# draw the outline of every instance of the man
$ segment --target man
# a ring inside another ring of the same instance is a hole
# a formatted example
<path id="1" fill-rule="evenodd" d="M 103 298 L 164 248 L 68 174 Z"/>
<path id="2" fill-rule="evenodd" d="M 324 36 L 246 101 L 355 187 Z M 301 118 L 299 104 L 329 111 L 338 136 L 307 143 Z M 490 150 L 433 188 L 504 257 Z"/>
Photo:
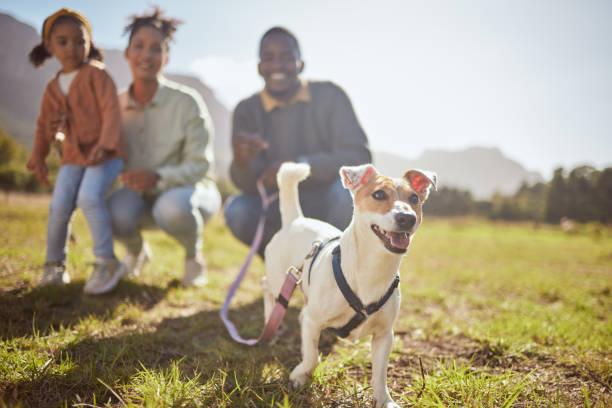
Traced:
<path id="1" fill-rule="evenodd" d="M 242 193 L 229 198 L 224 210 L 225 220 L 232 233 L 245 244 L 251 245 L 262 208 L 256 185 L 258 179 L 262 180 L 268 192 L 277 191 L 276 174 L 283 161 L 309 162 L 312 175 L 300 185 L 300 198 L 305 216 L 328 222 L 343 230 L 351 220 L 352 204 L 349 192 L 342 187 L 338 172 L 341 165 L 356 165 L 371 162 L 367 138 L 356 117 L 349 98 L 341 88 L 331 82 L 305 81 L 299 77 L 304 68 L 298 40 L 288 29 L 274 26 L 263 35 L 260 42 L 258 72 L 266 83 L 262 91 L 240 102 L 234 111 L 232 140 L 233 156 L 230 172 L 232 180 Z M 262 255 L 265 246 L 281 225 L 278 201 L 267 210 L 264 235 L 258 252 Z"/>

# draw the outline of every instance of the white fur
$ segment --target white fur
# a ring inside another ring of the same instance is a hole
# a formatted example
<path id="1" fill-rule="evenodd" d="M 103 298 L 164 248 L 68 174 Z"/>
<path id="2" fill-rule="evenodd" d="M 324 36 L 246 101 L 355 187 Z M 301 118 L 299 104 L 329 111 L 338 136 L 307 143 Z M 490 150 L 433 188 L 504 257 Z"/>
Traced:
<path id="1" fill-rule="evenodd" d="M 377 301 L 385 294 L 398 271 L 402 255 L 389 252 L 372 230 L 370 224 L 375 223 L 388 230 L 393 230 L 393 215 L 373 212 L 360 213 L 356 204 L 351 223 L 344 232 L 322 221 L 303 217 L 299 202 L 297 185 L 309 175 L 309 164 L 283 163 L 277 177 L 280 193 L 280 206 L 282 227 L 275 235 L 265 249 L 265 265 L 264 292 L 265 318 L 267 322 L 285 277 L 285 273 L 290 266 L 298 266 L 304 263 L 301 287 L 305 297 L 305 305 L 300 313 L 302 361 L 290 374 L 291 385 L 298 387 L 305 384 L 318 362 L 318 344 L 321 331 L 328 327 L 340 327 L 346 324 L 355 314 L 338 288 L 332 273 L 331 251 L 339 241 L 341 249 L 341 266 L 348 283 L 364 305 Z M 383 307 L 350 333 L 349 340 L 372 335 L 372 385 L 377 408 L 399 407 L 392 399 L 387 388 L 387 372 L 388 360 L 393 341 L 393 325 L 398 315 L 400 303 L 400 292 L 398 288 Z M 344 186 L 350 190 L 353 195 L 377 173 L 371 164 L 353 167 L 343 167 L 340 172 Z M 315 240 L 322 241 L 341 234 L 341 239 L 325 247 L 318 256 L 312 268 L 311 279 L 308 283 L 308 271 L 311 259 L 304 261 Z M 411 237 L 418 226 L 418 221 L 412 229 Z M 404 204 L 398 203 L 393 206 L 404 208 Z"/>

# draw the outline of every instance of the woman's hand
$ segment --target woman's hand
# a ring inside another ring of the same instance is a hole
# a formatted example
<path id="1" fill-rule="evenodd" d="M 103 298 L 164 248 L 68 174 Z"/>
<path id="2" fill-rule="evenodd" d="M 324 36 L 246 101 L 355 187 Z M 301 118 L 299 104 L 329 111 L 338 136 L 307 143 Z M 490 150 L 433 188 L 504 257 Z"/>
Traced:
<path id="1" fill-rule="evenodd" d="M 124 172 L 119 177 L 124 185 L 136 191 L 143 192 L 153 189 L 156 185 L 159 178 L 158 174 L 150 170 L 141 169 Z"/>
<path id="2" fill-rule="evenodd" d="M 268 143 L 266 142 L 256 133 L 238 132 L 235 138 L 232 146 L 233 150 L 234 162 L 238 167 L 243 168 L 247 166 L 252 158 L 260 152 L 260 151 L 268 148 Z"/>

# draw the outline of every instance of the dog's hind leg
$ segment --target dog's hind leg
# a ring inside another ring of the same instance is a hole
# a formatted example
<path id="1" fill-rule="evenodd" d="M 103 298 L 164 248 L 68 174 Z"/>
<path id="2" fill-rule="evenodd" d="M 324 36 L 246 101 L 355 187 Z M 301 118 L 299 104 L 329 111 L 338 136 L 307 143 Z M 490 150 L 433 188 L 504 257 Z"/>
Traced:
<path id="1" fill-rule="evenodd" d="M 292 387 L 296 388 L 305 384 L 308 380 L 310 373 L 314 370 L 318 363 L 318 346 L 320 335 L 322 329 L 320 325 L 312 320 L 308 315 L 307 305 L 302 311 L 301 316 L 301 340 L 302 362 L 295 367 L 289 376 Z"/>
<path id="2" fill-rule="evenodd" d="M 265 275 L 261 280 L 262 287 L 263 291 L 264 309 L 264 322 L 268 323 L 267 322 L 273 309 L 275 302 L 275 298 L 269 286 L 270 286 L 268 281 Z"/>
<path id="3" fill-rule="evenodd" d="M 376 408 L 400 408 L 392 399 L 389 393 L 387 385 L 387 375 L 388 361 L 392 346 L 393 340 L 393 330 L 391 329 L 382 333 L 377 333 L 373 335 L 371 344 L 372 358 L 372 386 L 376 403 Z"/>

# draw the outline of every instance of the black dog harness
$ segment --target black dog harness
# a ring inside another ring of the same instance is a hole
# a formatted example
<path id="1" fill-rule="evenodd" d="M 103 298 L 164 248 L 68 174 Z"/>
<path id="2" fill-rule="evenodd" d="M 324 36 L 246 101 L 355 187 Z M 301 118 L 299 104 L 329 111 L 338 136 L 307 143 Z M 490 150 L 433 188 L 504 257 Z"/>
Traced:
<path id="1" fill-rule="evenodd" d="M 368 316 L 378 311 L 388 300 L 398 286 L 400 281 L 399 273 L 395 278 L 386 293 L 377 301 L 364 306 L 362 302 L 349 286 L 345 278 L 341 268 L 341 262 L 340 245 L 337 245 L 332 252 L 333 256 L 332 261 L 333 271 L 336 282 L 344 297 L 351 307 L 356 313 L 347 324 L 339 328 L 331 328 L 339 337 L 344 338 L 348 337 L 351 331 L 357 327 L 366 320 Z"/>
<path id="2" fill-rule="evenodd" d="M 342 338 L 348 337 L 351 331 L 357 327 L 366 320 L 368 316 L 378 311 L 388 300 L 398 286 L 400 281 L 399 273 L 395 278 L 386 293 L 377 301 L 364 306 L 359 298 L 350 287 L 345 278 L 341 268 L 341 262 L 340 245 L 337 245 L 332 252 L 332 264 L 335 280 L 344 297 L 351 307 L 356 313 L 347 324 L 339 328 L 330 328 L 335 334 Z M 315 242 L 314 254 L 309 269 L 308 280 L 309 284 L 313 264 L 322 249 L 331 242 L 340 238 L 338 235 L 323 242 Z"/>

